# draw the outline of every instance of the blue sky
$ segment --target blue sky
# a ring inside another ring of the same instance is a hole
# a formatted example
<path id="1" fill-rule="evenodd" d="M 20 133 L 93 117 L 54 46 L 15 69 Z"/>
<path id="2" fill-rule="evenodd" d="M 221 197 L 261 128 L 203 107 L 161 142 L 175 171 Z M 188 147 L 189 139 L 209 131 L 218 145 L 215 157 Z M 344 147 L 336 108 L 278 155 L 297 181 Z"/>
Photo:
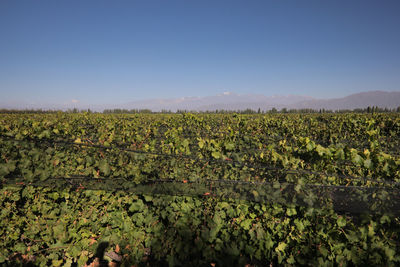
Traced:
<path id="1" fill-rule="evenodd" d="M 90 104 L 112 103 L 116 104 L 148 98 L 164 98 L 215 95 L 225 91 L 271 95 L 297 94 L 318 97 L 338 97 L 358 92 L 376 90 L 400 91 L 400 1 L 393 0 L 327 1 L 288 0 L 272 1 L 171 1 L 167 0 L 159 1 L 23 1 L 5 0 L 0 2 L 0 81 L 1 103 L 61 105 L 81 103 Z"/>

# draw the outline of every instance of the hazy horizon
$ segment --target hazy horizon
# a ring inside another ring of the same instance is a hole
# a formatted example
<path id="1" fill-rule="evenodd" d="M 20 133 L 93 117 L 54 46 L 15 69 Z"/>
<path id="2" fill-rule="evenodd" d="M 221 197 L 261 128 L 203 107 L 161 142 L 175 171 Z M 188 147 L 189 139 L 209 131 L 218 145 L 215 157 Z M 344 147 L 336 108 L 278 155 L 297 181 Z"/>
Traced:
<path id="1" fill-rule="evenodd" d="M 232 110 L 245 110 L 247 109 L 268 111 L 274 108 L 280 109 L 310 109 L 317 110 L 321 109 L 332 110 L 348 110 L 361 109 L 369 107 L 378 107 L 383 108 L 396 109 L 400 107 L 400 92 L 394 91 L 366 91 L 335 98 L 317 98 L 309 96 L 299 95 L 271 95 L 267 96 L 262 94 L 238 94 L 234 92 L 224 92 L 216 95 L 200 97 L 196 96 L 190 96 L 175 98 L 152 98 L 121 103 L 93 104 L 87 104 L 79 102 L 59 104 L 49 103 L 36 104 L 30 103 L 10 103 L 0 102 L 0 109 L 35 110 L 63 110 L 65 111 L 74 109 L 83 110 L 90 110 L 98 112 L 102 112 L 105 110 L 122 109 L 127 110 L 150 110 L 156 112 L 164 110 L 175 112 L 179 110 L 198 111 Z"/>
<path id="2" fill-rule="evenodd" d="M 337 98 L 365 91 L 400 91 L 400 32 L 400 2 L 392 0 L 376 1 L 254 1 L 250 2 L 234 1 L 122 1 L 118 2 L 100 1 L 7 1 L 0 2 L 0 33 L 4 41 L 0 43 L 0 88 L 2 97 L 0 104 L 18 107 L 40 106 L 67 107 L 119 104 L 148 99 L 167 99 L 193 96 L 204 97 L 229 92 L 270 96 L 275 95 L 298 95 L 319 98 Z"/>

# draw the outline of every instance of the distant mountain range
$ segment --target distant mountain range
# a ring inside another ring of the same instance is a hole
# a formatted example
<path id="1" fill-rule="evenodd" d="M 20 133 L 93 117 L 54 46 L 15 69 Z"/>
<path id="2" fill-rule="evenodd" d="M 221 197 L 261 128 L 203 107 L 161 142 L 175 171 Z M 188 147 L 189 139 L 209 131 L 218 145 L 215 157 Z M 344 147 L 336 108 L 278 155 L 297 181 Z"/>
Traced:
<path id="1" fill-rule="evenodd" d="M 307 96 L 292 95 L 284 96 L 270 96 L 251 94 L 243 94 L 243 95 L 227 92 L 215 96 L 197 97 L 187 97 L 167 99 L 152 99 L 127 103 L 116 108 L 135 109 L 149 109 L 153 111 L 169 110 L 173 111 L 180 110 L 207 111 L 220 110 L 242 110 L 247 109 L 260 110 L 268 110 L 275 108 L 279 110 L 283 108 L 292 109 L 305 109 L 303 108 L 332 110 L 347 109 L 365 108 L 375 106 L 383 108 L 396 108 L 400 106 L 400 92 L 370 91 L 350 95 L 342 98 L 322 99 L 317 99 Z"/>
<path id="2" fill-rule="evenodd" d="M 89 109 L 102 112 L 105 109 L 148 109 L 155 111 L 169 110 L 174 112 L 178 110 L 199 111 L 232 110 L 242 110 L 249 109 L 256 110 L 260 109 L 265 111 L 275 108 L 280 111 L 282 108 L 291 109 L 303 109 L 307 108 L 317 110 L 321 109 L 332 110 L 364 108 L 375 106 L 382 108 L 388 108 L 392 109 L 400 106 L 400 91 L 389 92 L 385 91 L 371 91 L 353 94 L 342 98 L 319 99 L 308 96 L 294 95 L 281 96 L 283 95 L 268 96 L 257 94 L 236 94 L 231 92 L 227 92 L 213 96 L 197 97 L 186 97 L 166 99 L 150 99 L 124 103 L 125 104 L 108 104 L 100 105 L 80 103 L 76 100 L 69 103 L 58 104 L 54 103 L 50 104 L 28 104 L 20 103 L 0 102 L 0 108 L 13 109 L 42 109 L 46 110 L 51 109 L 55 110 L 59 109 L 64 110 L 75 108 L 80 109 Z"/>

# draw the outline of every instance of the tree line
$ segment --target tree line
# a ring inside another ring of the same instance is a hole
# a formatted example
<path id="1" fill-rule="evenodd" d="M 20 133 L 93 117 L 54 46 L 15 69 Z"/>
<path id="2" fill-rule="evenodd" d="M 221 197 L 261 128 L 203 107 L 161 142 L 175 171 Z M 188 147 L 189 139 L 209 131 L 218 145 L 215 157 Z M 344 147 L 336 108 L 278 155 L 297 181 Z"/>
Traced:
<path id="1" fill-rule="evenodd" d="M 149 109 L 106 109 L 101 112 L 93 111 L 89 109 L 77 109 L 77 108 L 65 110 L 56 110 L 34 109 L 0 109 L 0 114 L 4 113 L 11 114 L 31 114 L 54 113 L 92 113 L 115 114 L 180 114 L 184 113 L 211 114 L 270 114 L 280 113 L 282 114 L 289 113 L 299 113 L 303 114 L 308 113 L 371 113 L 369 114 L 378 113 L 384 113 L 395 112 L 400 113 L 400 106 L 396 108 L 382 108 L 375 106 L 365 108 L 347 109 L 334 110 L 324 109 L 312 109 L 308 108 L 298 109 L 291 109 L 283 108 L 279 110 L 276 108 L 272 108 L 269 110 L 263 110 L 259 107 L 257 111 L 249 108 L 242 110 L 229 110 L 221 109 L 202 111 L 179 109 L 175 111 L 169 110 L 153 111 Z"/>

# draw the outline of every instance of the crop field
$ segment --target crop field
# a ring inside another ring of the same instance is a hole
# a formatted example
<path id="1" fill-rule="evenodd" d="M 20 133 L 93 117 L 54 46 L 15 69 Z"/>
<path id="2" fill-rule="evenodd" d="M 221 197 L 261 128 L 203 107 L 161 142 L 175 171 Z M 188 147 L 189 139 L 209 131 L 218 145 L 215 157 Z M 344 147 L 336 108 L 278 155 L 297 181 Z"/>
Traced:
<path id="1" fill-rule="evenodd" d="M 1 114 L 0 119 L 0 264 L 42 266 L 95 266 L 101 259 L 112 265 L 133 266 L 400 266 L 400 113 L 364 114 L 189 114 L 101 114 L 85 113 L 71 114 L 62 112 L 51 114 Z"/>

